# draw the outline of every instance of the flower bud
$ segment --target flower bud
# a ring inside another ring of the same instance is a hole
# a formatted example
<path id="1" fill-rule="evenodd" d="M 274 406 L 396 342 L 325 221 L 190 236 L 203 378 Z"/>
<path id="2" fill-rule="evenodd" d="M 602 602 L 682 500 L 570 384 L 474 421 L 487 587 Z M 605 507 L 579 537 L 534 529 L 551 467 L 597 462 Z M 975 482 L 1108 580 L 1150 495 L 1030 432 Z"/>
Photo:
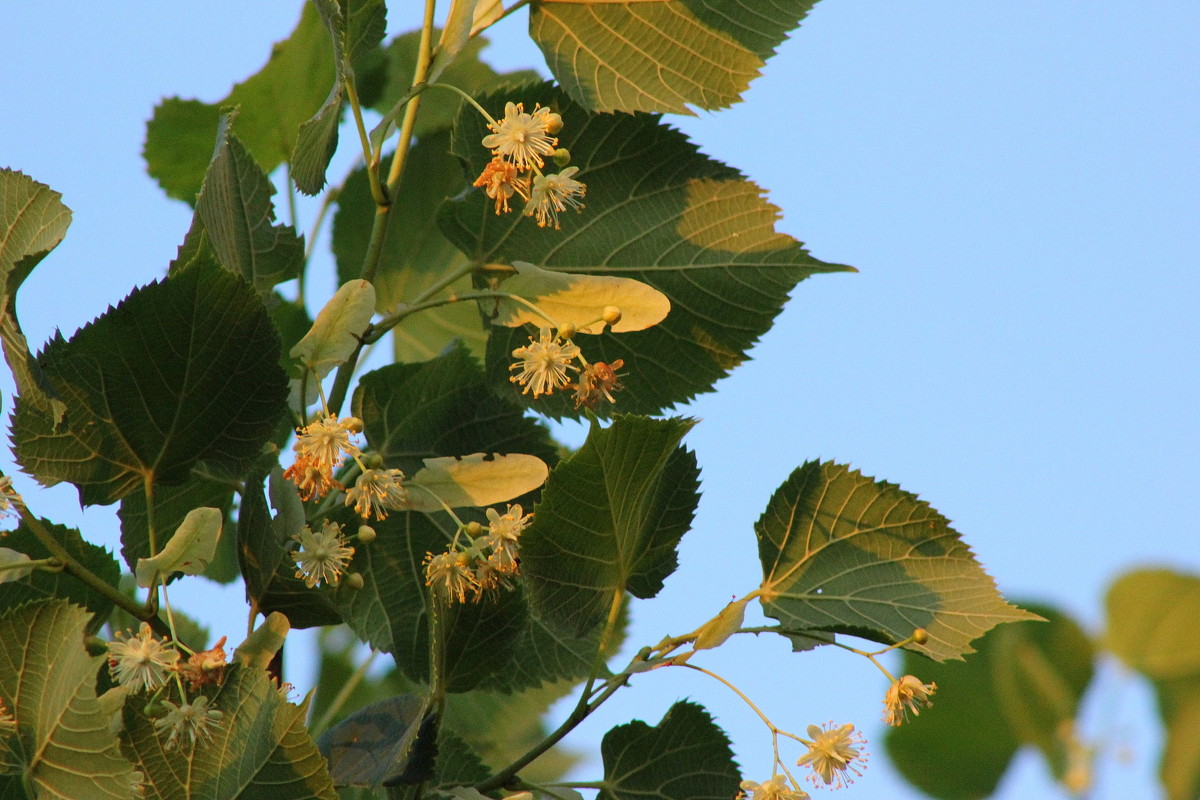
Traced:
<path id="1" fill-rule="evenodd" d="M 478 537 L 482 531 L 482 525 L 476 521 L 471 521 L 466 524 L 463 531 L 469 536 L 473 538 Z"/>
<path id="2" fill-rule="evenodd" d="M 358 572 L 346 574 L 345 583 L 348 588 L 355 591 L 360 590 L 364 587 L 365 583 L 363 576 Z"/>
<path id="3" fill-rule="evenodd" d="M 928 632 L 922 628 L 918 628 L 914 630 L 912 637 L 913 642 L 919 645 L 924 645 L 928 640 Z"/>
<path id="4" fill-rule="evenodd" d="M 557 335 L 561 338 L 569 340 L 569 339 L 573 338 L 577 331 L 575 324 L 571 323 L 567 323 L 559 328 Z"/>
<path id="5" fill-rule="evenodd" d="M 565 148 L 558 148 L 553 153 L 552 157 L 556 165 L 560 168 L 566 167 L 570 164 L 571 158 L 570 152 Z"/>
<path id="6" fill-rule="evenodd" d="M 602 310 L 601 317 L 604 322 L 611 326 L 619 322 L 622 317 L 621 309 L 615 306 L 608 305 Z"/>
<path id="7" fill-rule="evenodd" d="M 368 544 L 374 541 L 377 535 L 375 529 L 368 525 L 360 525 L 357 531 L 357 539 L 364 544 Z"/>
<path id="8" fill-rule="evenodd" d="M 382 455 L 378 453 L 373 452 L 371 453 L 364 453 L 362 459 L 368 469 L 381 469 L 384 465 L 384 461 Z"/>

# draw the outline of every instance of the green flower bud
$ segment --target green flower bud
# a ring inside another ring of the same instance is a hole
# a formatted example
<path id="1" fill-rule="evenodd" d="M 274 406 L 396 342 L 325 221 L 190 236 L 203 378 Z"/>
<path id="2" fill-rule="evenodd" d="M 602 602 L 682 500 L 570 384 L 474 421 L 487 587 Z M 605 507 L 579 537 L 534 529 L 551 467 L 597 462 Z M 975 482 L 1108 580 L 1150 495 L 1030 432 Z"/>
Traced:
<path id="1" fill-rule="evenodd" d="M 553 153 L 552 157 L 556 165 L 560 168 L 566 167 L 570 164 L 571 158 L 569 151 L 565 148 L 558 148 Z"/>
<path id="2" fill-rule="evenodd" d="M 377 535 L 377 534 L 374 528 L 368 525 L 360 525 L 357 531 L 357 539 L 364 544 L 368 544 L 374 541 Z"/>

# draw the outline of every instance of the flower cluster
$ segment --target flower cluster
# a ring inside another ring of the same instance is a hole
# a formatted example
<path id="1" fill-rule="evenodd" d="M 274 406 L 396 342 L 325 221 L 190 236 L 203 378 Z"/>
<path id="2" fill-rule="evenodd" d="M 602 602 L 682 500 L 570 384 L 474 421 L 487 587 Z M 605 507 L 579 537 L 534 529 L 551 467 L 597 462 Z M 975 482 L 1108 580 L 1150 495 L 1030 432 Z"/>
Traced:
<path id="1" fill-rule="evenodd" d="M 162 700 L 162 704 L 167 710 L 166 714 L 154 722 L 156 732 L 160 735 L 167 734 L 166 749 L 174 750 L 185 737 L 190 744 L 205 743 L 211 739 L 215 730 L 219 729 L 224 713 L 211 706 L 207 696 L 199 696 L 190 701 L 184 701 L 178 704 L 166 699 Z"/>
<path id="2" fill-rule="evenodd" d="M 24 506 L 24 501 L 20 494 L 13 488 L 11 477 L 4 475 L 0 475 L 0 516 L 11 514 L 15 515 L 18 509 Z"/>
<path id="3" fill-rule="evenodd" d="M 482 145 L 492 151 L 493 157 L 473 185 L 484 189 L 488 197 L 493 200 L 497 215 L 510 211 L 509 201 L 515 194 L 527 202 L 523 214 L 535 217 L 538 225 L 560 227 L 558 215 L 569 207 L 580 211 L 584 206 L 580 199 L 586 194 L 586 185 L 574 178 L 578 171 L 578 167 L 568 167 L 555 174 L 544 174 L 545 158 L 558 155 L 556 134 L 562 129 L 563 121 L 559 114 L 539 105 L 530 113 L 525 112 L 523 104 L 508 102 L 503 119 L 490 121 L 488 127 L 492 132 L 482 138 Z"/>
<path id="4" fill-rule="evenodd" d="M 823 726 L 811 725 L 806 729 L 810 739 L 800 739 L 809 749 L 798 761 L 796 765 L 809 767 L 813 773 L 808 777 L 816 787 L 821 781 L 826 787 L 843 788 L 854 781 L 848 774 L 862 775 L 860 767 L 864 765 L 868 754 L 862 750 L 865 741 L 852 724 L 848 723 L 835 728 L 831 722 Z"/>
<path id="5" fill-rule="evenodd" d="M 336 586 L 356 550 L 348 545 L 342 531 L 342 525 L 325 519 L 319 532 L 315 532 L 307 525 L 303 526 L 298 533 L 291 538 L 300 545 L 293 555 L 298 568 L 295 574 L 296 578 L 302 579 L 308 588 L 313 588 L 322 583 Z"/>
<path id="6" fill-rule="evenodd" d="M 486 512 L 489 523 L 483 535 L 484 526 L 471 525 L 482 533 L 474 537 L 468 547 L 461 549 L 453 545 L 445 552 L 437 554 L 427 553 L 425 561 L 426 584 L 439 599 L 446 603 L 478 602 L 490 593 L 512 587 L 511 578 L 519 572 L 518 543 L 520 536 L 532 520 L 532 514 L 524 514 L 521 505 L 508 505 L 505 515 L 491 509 Z"/>
<path id="7" fill-rule="evenodd" d="M 223 682 L 225 671 L 228 665 L 226 653 L 224 647 L 227 637 L 222 636 L 211 649 L 192 654 L 187 660 L 177 664 L 175 668 L 182 680 L 187 682 L 190 690 L 195 691 L 207 685 L 219 685 Z"/>
<path id="8" fill-rule="evenodd" d="M 132 692 L 157 689 L 166 682 L 167 673 L 174 668 L 180 656 L 165 637 L 161 641 L 154 636 L 148 623 L 143 622 L 135 636 L 129 636 L 124 630 L 115 634 L 116 640 L 108 643 L 110 672 L 118 684 L 126 687 Z"/>
<path id="9" fill-rule="evenodd" d="M 936 683 L 922 684 L 919 679 L 911 675 L 904 675 L 889 686 L 884 699 L 885 711 L 883 719 L 889 726 L 899 726 L 905 722 L 908 714 L 919 715 L 919 706 L 930 707 L 932 703 L 931 697 L 936 689 Z"/>
<path id="10" fill-rule="evenodd" d="M 579 368 L 572 362 L 583 359 L 581 351 L 569 338 L 564 338 L 552 332 L 550 328 L 542 327 L 537 340 L 530 336 L 530 344 L 512 350 L 512 356 L 520 361 L 510 366 L 510 370 L 519 370 L 518 374 L 510 377 L 510 381 L 522 385 L 524 393 L 532 392 L 535 399 L 542 394 L 551 394 L 556 389 L 566 387 L 570 382 L 570 372 L 578 372 Z"/>
<path id="11" fill-rule="evenodd" d="M 293 446 L 297 459 L 284 473 L 284 477 L 296 484 L 303 499 L 313 500 L 323 496 L 333 489 L 343 487 L 333 478 L 333 470 L 342 464 L 346 456 L 359 456 L 361 449 L 350 441 L 350 435 L 362 432 L 362 421 L 354 417 L 339 418 L 333 414 L 324 414 L 308 425 L 297 430 L 297 439 Z"/>
<path id="12" fill-rule="evenodd" d="M 810 800 L 810 796 L 805 792 L 795 787 L 789 786 L 783 775 L 775 774 L 768 782 L 760 784 L 746 779 L 739 784 L 742 790 L 738 797 L 745 800 Z"/>

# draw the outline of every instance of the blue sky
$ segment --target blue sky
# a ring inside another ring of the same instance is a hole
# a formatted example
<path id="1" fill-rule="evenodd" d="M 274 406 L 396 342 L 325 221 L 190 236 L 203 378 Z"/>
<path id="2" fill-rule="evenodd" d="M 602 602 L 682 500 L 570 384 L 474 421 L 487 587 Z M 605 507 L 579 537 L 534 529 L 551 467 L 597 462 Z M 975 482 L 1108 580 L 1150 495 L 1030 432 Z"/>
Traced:
<path id="1" fill-rule="evenodd" d="M 704 496 L 694 529 L 683 541 L 680 569 L 659 598 L 638 606 L 632 640 L 640 644 L 688 630 L 758 582 L 751 524 L 792 468 L 811 458 L 833 458 L 917 492 L 953 521 L 1009 597 L 1054 603 L 1100 634 L 1105 586 L 1124 570 L 1148 562 L 1200 573 L 1193 505 L 1200 476 L 1198 393 L 1200 205 L 1199 6 L 1193 2 L 1091 3 L 824 0 L 772 61 L 738 107 L 674 120 L 712 156 L 738 167 L 760 184 L 783 213 L 779 228 L 802 239 L 818 258 L 858 266 L 860 274 L 818 276 L 800 285 L 775 327 L 734 375 L 683 411 L 704 420 L 686 439 L 702 463 Z M 0 160 L 61 191 L 75 218 L 66 240 L 21 289 L 18 310 L 35 347 L 60 326 L 67 334 L 163 271 L 188 227 L 190 209 L 161 195 L 140 161 L 145 121 L 160 98 L 174 94 L 214 101 L 257 68 L 298 18 L 299 3 L 213 3 L 12 4 L 6 10 Z M 705 663 L 735 681 L 793 731 L 829 719 L 855 721 L 877 740 L 883 680 L 866 661 L 839 652 L 789 655 L 776 643 L 752 639 L 727 646 Z M 678 696 L 702 701 L 728 730 L 747 775 L 761 780 L 770 770 L 770 739 L 744 707 L 713 682 L 655 673 L 636 680 L 628 701 L 582 729 L 578 746 L 593 748 L 607 727 L 637 716 L 653 723 Z M 1129 760 L 1102 768 L 1095 798 L 1155 796 L 1156 741 L 1145 688 L 1109 668 L 1086 714 L 1091 731 L 1128 750 Z M 39 493 L 17 476 L 36 512 L 83 526 L 85 535 L 114 543 L 115 521 L 107 508 L 80 513 L 70 486 Z M 500 68 L 542 66 L 518 16 L 493 37 L 490 59 Z M 846 797 L 919 797 L 896 780 L 874 740 L 872 764 Z M 1036 759 L 1021 757 L 1002 785 L 999 797 L 1056 797 Z M 186 608 L 221 598 L 213 620 L 240 615 L 240 593 L 192 579 L 175 601 Z M 392 3 L 391 33 L 416 26 L 417 3 Z"/>

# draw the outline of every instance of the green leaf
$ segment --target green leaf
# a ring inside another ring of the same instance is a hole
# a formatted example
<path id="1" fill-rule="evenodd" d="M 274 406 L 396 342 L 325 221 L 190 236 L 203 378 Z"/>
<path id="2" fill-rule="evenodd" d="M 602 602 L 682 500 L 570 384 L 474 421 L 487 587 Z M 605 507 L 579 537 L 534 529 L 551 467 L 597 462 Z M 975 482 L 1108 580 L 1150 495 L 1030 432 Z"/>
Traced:
<path id="1" fill-rule="evenodd" d="M 528 262 L 553 271 L 634 278 L 660 291 L 671 300 L 671 312 L 663 322 L 645 331 L 582 338 L 576 341 L 590 363 L 624 360 L 627 372 L 618 405 L 626 412 L 652 414 L 704 392 L 746 358 L 746 352 L 770 326 L 796 283 L 814 273 L 851 269 L 813 259 L 794 238 L 774 231 L 779 211 L 762 197 L 762 190 L 735 170 L 702 155 L 681 133 L 662 124 L 656 116 L 588 113 L 547 83 L 480 97 L 483 106 L 499 114 L 506 101 L 551 107 L 563 117 L 560 145 L 569 149 L 580 180 L 587 184 L 586 210 L 562 216 L 562 231 L 540 229 L 532 218 L 515 213 L 498 217 L 485 193 L 477 189 L 443 207 L 438 218 L 446 237 L 478 264 Z M 509 382 L 512 349 L 527 344 L 528 331 L 491 328 L 486 365 L 497 391 L 528 405 L 531 401 Z M 488 129 L 473 109 L 461 113 L 454 130 L 453 151 L 465 163 L 469 179 L 481 173 L 491 154 L 480 144 Z M 538 399 L 537 411 L 554 416 L 580 416 L 564 395 Z"/>
<path id="2" fill-rule="evenodd" d="M 287 633 L 292 629 L 287 616 L 277 612 L 267 614 L 261 625 L 252 632 L 234 651 L 234 661 L 252 669 L 266 670 L 275 656 L 283 647 Z"/>
<path id="3" fill-rule="evenodd" d="M 520 552 L 522 566 L 538 615 L 582 633 L 604 619 L 615 597 L 627 591 L 640 598 L 654 597 L 677 565 L 676 545 L 690 526 L 699 497 L 695 455 L 678 444 L 695 421 L 677 418 L 662 420 L 618 415 L 607 429 L 594 424 L 583 447 L 552 470 L 531 526 L 522 536 Z"/>
<path id="4" fill-rule="evenodd" d="M 16 737 L 8 740 L 8 757 L 0 756 L 0 762 L 15 759 L 35 797 L 129 800 L 134 796 L 133 768 L 121 753 L 116 735 L 110 729 L 111 714 L 105 712 L 96 698 L 96 675 L 105 657 L 87 655 L 80 639 L 91 618 L 87 611 L 60 600 L 10 607 L 0 618 L 0 692 L 18 723 Z"/>
<path id="5" fill-rule="evenodd" d="M 454 536 L 455 526 L 445 515 L 432 516 L 414 512 L 401 512 L 373 524 L 379 535 L 374 542 L 357 550 L 353 567 L 364 577 L 364 586 L 356 591 L 343 583 L 335 593 L 340 611 L 355 633 L 376 648 L 392 654 L 400 670 L 413 681 L 428 681 L 429 628 L 432 603 L 425 584 L 424 565 L 428 553 L 443 553 Z M 528 611 L 522 595 L 516 591 L 500 591 L 496 596 L 473 603 L 456 604 L 440 611 L 445 633 L 445 681 L 450 692 L 464 692 L 501 676 L 528 622 Z"/>
<path id="6" fill-rule="evenodd" d="M 776 48 L 810 11 L 817 0 L 781 0 L 767 4 L 750 0 L 663 0 L 659 2 L 616 3 L 609 0 L 557 2 L 553 0 L 534 0 L 530 11 L 530 35 L 542 50 L 550 70 L 575 101 L 597 111 L 645 111 L 690 114 L 689 105 L 711 111 L 736 103 Z"/>
<path id="7" fill-rule="evenodd" d="M 662 293 L 639 281 L 611 276 L 575 275 L 541 269 L 531 264 L 517 261 L 512 265 L 518 273 L 502 282 L 502 290 L 534 304 L 541 313 L 535 312 L 528 304 L 505 298 L 497 302 L 497 313 L 492 323 L 514 328 L 528 324 L 547 326 L 547 315 L 560 326 L 573 325 L 579 333 L 598 334 L 607 328 L 606 323 L 599 319 L 606 308 L 612 306 L 621 310 L 621 317 L 606 329 L 615 333 L 643 330 L 661 322 L 670 312 L 670 302 Z"/>
<path id="8" fill-rule="evenodd" d="M 77 579 L 62 572 L 50 572 L 37 570 L 19 580 L 0 585 L 0 608 L 9 609 L 28 601 L 60 598 L 86 608 L 93 615 L 87 624 L 87 634 L 93 634 L 102 627 L 112 610 L 113 602 Z M 116 588 L 120 579 L 120 567 L 108 550 L 84 540 L 78 531 L 42 519 L 41 523 L 45 530 L 80 563 L 107 584 Z M 28 555 L 31 559 L 44 559 L 52 555 L 23 521 L 16 529 L 0 540 L 4 546 Z"/>
<path id="9" fill-rule="evenodd" d="M 519 453 L 504 455 L 475 453 L 462 456 L 425 459 L 423 468 L 411 476 L 407 484 L 409 488 L 408 508 L 415 511 L 434 512 L 443 510 L 443 504 L 452 508 L 481 507 L 509 501 L 539 489 L 545 481 L 549 471 L 546 464 L 535 456 Z"/>
<path id="10" fill-rule="evenodd" d="M 220 509 L 201 506 L 190 511 L 158 554 L 152 557 L 138 560 L 135 570 L 135 578 L 138 586 L 148 588 L 157 584 L 160 575 L 164 577 L 176 571 L 190 576 L 203 574 L 215 556 L 218 540 L 221 534 L 224 515 Z"/>
<path id="11" fill-rule="evenodd" d="M 605 734 L 601 747 L 604 766 L 604 777 L 598 800 L 646 800 L 653 797 L 662 800 L 727 800 L 738 795 L 741 778 L 726 736 L 701 705 L 680 700 L 674 704 L 657 726 L 652 727 L 639 720 L 615 727 Z"/>
<path id="12" fill-rule="evenodd" d="M 470 94 L 475 94 L 502 82 L 513 84 L 541 78 L 534 70 L 520 70 L 504 73 L 498 73 L 481 60 L 481 53 L 488 44 L 486 37 L 478 36 L 468 42 L 437 79 L 438 83 L 453 85 Z M 399 110 L 395 105 L 409 93 L 416 65 L 420 36 L 419 30 L 395 37 L 388 48 L 388 79 L 384 91 L 373 107 L 380 112 L 387 112 L 385 119 L 371 134 L 374 141 L 390 128 Z M 432 133 L 449 129 L 462 101 L 458 95 L 447 90 L 433 89 L 423 93 L 420 112 L 414 130 L 416 137 L 423 138 Z"/>
<path id="13" fill-rule="evenodd" d="M 1057 777 L 1062 778 L 1068 765 L 1069 734 L 1081 700 L 1093 676 L 1093 645 L 1075 621 L 1053 609 L 1033 606 L 1048 622 L 1023 622 L 1001 627 L 982 638 L 978 652 L 962 662 L 933 663 L 916 653 L 905 651 L 900 672 L 937 685 L 931 706 L 899 727 L 889 729 L 885 741 L 886 750 L 899 772 L 918 789 L 941 800 L 975 800 L 992 794 L 1016 752 L 1024 744 L 1036 745 L 1043 753 Z"/>
<path id="14" fill-rule="evenodd" d="M 348 281 L 341 286 L 319 312 L 311 328 L 291 349 L 289 354 L 291 358 L 312 370 L 315 380 L 323 379 L 334 368 L 344 363 L 359 346 L 360 338 L 370 323 L 375 309 L 375 290 L 370 282 L 360 279 Z"/>
<path id="15" fill-rule="evenodd" d="M 416 784 L 433 778 L 438 730 L 436 713 L 431 711 L 428 699 L 412 695 L 398 695 L 378 701 L 357 711 L 320 736 L 318 746 L 330 765 L 332 777 L 339 786 L 373 787 L 383 785 Z"/>
<path id="16" fill-rule="evenodd" d="M 193 472 L 186 482 L 177 486 L 159 487 L 155 493 L 155 517 L 159 548 L 164 544 L 164 533 L 175 531 L 192 509 L 203 507 L 217 508 L 223 512 L 223 518 L 227 519 L 233 502 L 233 490 L 228 482 Z M 122 552 L 127 565 L 133 570 L 140 559 L 151 556 L 147 523 L 145 493 L 134 492 L 122 498 L 118 513 L 121 523 Z M 226 583 L 237 577 L 236 548 L 231 546 L 232 537 L 222 537 L 218 544 L 218 555 L 205 574 L 211 579 Z M 225 562 L 232 559 L 232 571 Z"/>
<path id="17" fill-rule="evenodd" d="M 1155 681 L 1161 715 L 1165 728 L 1165 741 L 1159 770 L 1166 800 L 1193 800 L 1200 795 L 1200 676 Z"/>
<path id="18" fill-rule="evenodd" d="M 0 172 L 0 341 L 19 393 L 29 403 L 59 422 L 65 409 L 61 401 L 53 397 L 29 351 L 28 344 L 20 327 L 16 311 L 16 295 L 20 286 L 40 261 L 61 242 L 71 221 L 71 211 L 61 201 L 61 194 L 19 172 L 4 167 Z"/>
<path id="19" fill-rule="evenodd" d="M 80 330 L 68 342 L 56 336 L 39 356 L 39 363 L 68 408 L 68 424 L 59 430 L 34 408 L 18 399 L 13 419 L 13 437 L 20 466 L 47 486 L 67 479 L 78 487 L 82 505 L 109 504 L 150 481 L 167 485 L 183 483 L 197 462 L 236 472 L 249 465 L 273 432 L 284 410 L 286 385 L 279 363 L 279 342 L 264 307 L 249 285 L 232 273 L 199 265 L 168 279 L 134 290 L 125 300 Z"/>
<path id="20" fill-rule="evenodd" d="M 376 289 L 376 308 L 386 314 L 419 299 L 429 288 L 461 271 L 468 261 L 442 234 L 434 222 L 439 204 L 462 190 L 464 182 L 459 162 L 448 151 L 450 138 L 446 132 L 429 133 L 414 145 L 407 159 L 373 281 Z M 443 353 L 451 342 L 458 338 L 482 361 L 487 335 L 475 303 L 457 302 L 425 309 L 402 322 L 392 331 L 396 360 L 408 362 L 426 361 Z M 375 214 L 365 167 L 350 174 L 339 195 L 339 206 L 333 220 L 332 247 L 337 260 L 339 279 L 345 282 L 360 276 Z M 471 279 L 465 275 L 446 287 L 446 293 L 470 291 Z M 426 100 L 438 94 L 433 91 L 426 93 Z"/>
<path id="21" fill-rule="evenodd" d="M 314 116 L 300 126 L 290 175 L 300 190 L 309 195 L 316 195 L 324 187 L 326 170 L 337 146 L 339 121 L 347 84 L 355 86 L 355 64 L 379 53 L 379 46 L 386 31 L 386 7 L 383 0 L 316 0 L 315 4 L 330 35 L 335 71 L 333 86 L 324 103 Z"/>
<path id="22" fill-rule="evenodd" d="M 312 117 L 327 98 L 334 72 L 327 31 L 313 4 L 305 3 L 299 23 L 288 39 L 273 45 L 268 63 L 257 73 L 235 87 L 224 99 L 212 104 L 169 98 L 159 105 L 148 125 L 143 154 L 150 173 L 170 197 L 192 203 L 200 189 L 210 158 L 221 107 L 241 106 L 238 128 L 239 138 L 266 174 L 292 157 L 301 124 Z"/>
<path id="23" fill-rule="evenodd" d="M 766 613 L 788 628 L 850 633 L 888 643 L 908 638 L 917 627 L 929 633 L 927 644 L 907 646 L 939 661 L 973 652 L 969 643 L 998 623 L 1038 618 L 1003 601 L 990 578 L 949 522 L 924 501 L 892 484 L 875 480 L 840 464 L 811 461 L 796 469 L 773 496 L 755 527 L 764 576 L 760 598 Z"/>
<path id="24" fill-rule="evenodd" d="M 1126 573 L 1111 585 L 1106 599 L 1108 620 L 1105 643 L 1126 665 L 1154 680 L 1166 680 L 1200 674 L 1200 643 L 1194 635 L 1196 620 L 1200 618 L 1200 578 L 1164 569 L 1145 569 Z"/>
<path id="25" fill-rule="evenodd" d="M 200 797 L 218 800 L 334 800 L 338 799 L 324 761 L 304 727 L 307 703 L 297 706 L 285 701 L 266 672 L 236 664 L 229 666 L 224 682 L 209 700 L 224 715 L 210 742 L 194 746 L 186 743 L 169 752 L 143 710 L 146 703 L 133 700 L 124 706 L 123 749 L 143 773 L 148 790 L 164 800 L 187 800 Z"/>
<path id="26" fill-rule="evenodd" d="M 393 364 L 363 375 L 353 399 L 354 415 L 362 419 L 369 449 L 380 454 L 388 465 L 414 475 L 428 458 L 474 453 L 528 453 L 551 465 L 557 460 L 557 451 L 543 426 L 524 415 L 518 407 L 490 392 L 481 368 L 459 347 L 436 359 L 420 364 Z"/>
<path id="27" fill-rule="evenodd" d="M 262 473 L 247 479 L 237 525 L 237 534 L 239 561 L 246 585 L 247 598 L 254 610 L 265 615 L 275 612 L 284 613 L 293 628 L 297 629 L 338 624 L 343 621 L 333 601 L 333 588 L 324 586 L 309 589 L 296 575 L 296 564 L 287 547 L 290 538 L 304 523 L 304 509 L 293 487 L 277 483 L 277 479 L 272 478 L 272 500 L 280 514 L 272 519 L 263 487 Z"/>
<path id="28" fill-rule="evenodd" d="M 277 284 L 296 277 L 304 262 L 304 241 L 290 225 L 274 225 L 275 213 L 271 199 L 276 189 L 232 130 L 238 112 L 233 110 L 221 115 L 216 136 L 217 144 L 196 203 L 196 212 L 190 229 L 171 270 L 172 275 L 208 253 L 227 269 L 241 275 L 264 294 Z"/>

